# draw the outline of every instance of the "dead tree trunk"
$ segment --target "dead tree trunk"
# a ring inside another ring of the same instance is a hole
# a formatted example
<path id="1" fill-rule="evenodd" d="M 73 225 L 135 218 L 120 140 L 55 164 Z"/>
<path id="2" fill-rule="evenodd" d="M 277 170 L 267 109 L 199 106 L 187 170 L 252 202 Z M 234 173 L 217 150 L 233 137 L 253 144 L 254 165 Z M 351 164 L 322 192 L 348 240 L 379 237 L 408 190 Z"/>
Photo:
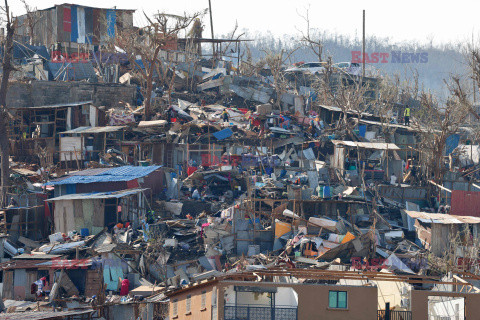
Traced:
<path id="1" fill-rule="evenodd" d="M 15 29 L 11 19 L 7 0 L 5 0 L 6 24 L 7 33 L 4 45 L 4 54 L 2 63 L 3 69 L 3 73 L 0 86 L 0 145 L 1 167 L 1 182 L 2 206 L 6 206 L 6 195 L 9 184 L 9 155 L 10 155 L 9 151 L 8 122 L 8 115 L 6 101 L 9 77 L 12 70 L 14 69 L 12 63 L 13 39 Z"/>

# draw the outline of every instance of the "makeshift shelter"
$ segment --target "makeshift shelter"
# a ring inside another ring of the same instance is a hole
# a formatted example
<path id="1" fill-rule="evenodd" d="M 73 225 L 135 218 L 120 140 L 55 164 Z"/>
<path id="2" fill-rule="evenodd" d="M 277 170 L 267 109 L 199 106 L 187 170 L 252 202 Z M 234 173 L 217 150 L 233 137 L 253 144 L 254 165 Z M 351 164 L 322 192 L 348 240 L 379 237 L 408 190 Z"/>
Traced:
<path id="1" fill-rule="evenodd" d="M 425 248 L 430 250 L 434 254 L 438 256 L 443 256 L 451 248 L 453 241 L 456 237 L 460 237 L 465 234 L 466 229 L 470 229 L 470 233 L 473 239 L 478 239 L 480 235 L 480 217 L 462 216 L 436 213 L 418 212 L 416 211 L 402 210 L 402 217 L 404 224 L 411 231 L 415 230 L 417 234 L 417 238 Z M 463 239 L 458 239 L 463 242 L 467 242 L 471 239 Z"/>
<path id="2" fill-rule="evenodd" d="M 113 192 L 87 193 L 66 195 L 48 199 L 48 201 L 54 203 L 54 216 L 55 232 L 67 233 L 67 231 L 88 229 L 89 234 L 97 234 L 106 227 L 111 226 L 120 222 L 131 222 L 134 227 L 138 226 L 140 217 L 145 216 L 146 208 L 144 197 L 142 193 L 145 189 L 133 189 Z"/>
<path id="3" fill-rule="evenodd" d="M 401 149 L 396 145 L 392 143 L 374 142 L 360 142 L 348 141 L 332 140 L 334 147 L 334 154 L 331 162 L 333 167 L 342 175 L 347 171 L 354 171 L 357 175 L 359 171 L 364 169 L 366 179 L 375 179 L 382 180 L 393 173 L 400 177 L 402 172 L 402 161 L 395 152 Z M 367 158 L 367 150 L 369 155 Z M 357 153 L 356 155 L 352 153 Z"/>

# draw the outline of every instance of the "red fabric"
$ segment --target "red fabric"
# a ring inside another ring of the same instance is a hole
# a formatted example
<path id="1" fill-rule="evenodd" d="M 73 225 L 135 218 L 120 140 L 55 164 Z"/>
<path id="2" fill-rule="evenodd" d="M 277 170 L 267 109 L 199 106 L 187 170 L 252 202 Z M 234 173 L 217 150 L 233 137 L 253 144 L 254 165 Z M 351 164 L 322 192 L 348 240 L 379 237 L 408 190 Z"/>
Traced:
<path id="1" fill-rule="evenodd" d="M 139 187 L 139 183 L 138 183 L 137 179 L 135 179 L 133 180 L 127 181 L 127 188 L 130 189 L 138 188 Z"/>
<path id="2" fill-rule="evenodd" d="M 196 171 L 197 171 L 197 167 L 188 167 L 187 170 L 187 175 L 189 176 Z"/>
<path id="3" fill-rule="evenodd" d="M 71 9 L 69 8 L 64 8 L 63 13 L 63 31 L 66 32 L 71 32 Z"/>
<path id="4" fill-rule="evenodd" d="M 121 285 L 120 296 L 124 296 L 128 295 L 129 291 L 129 280 L 127 279 L 123 279 Z"/>

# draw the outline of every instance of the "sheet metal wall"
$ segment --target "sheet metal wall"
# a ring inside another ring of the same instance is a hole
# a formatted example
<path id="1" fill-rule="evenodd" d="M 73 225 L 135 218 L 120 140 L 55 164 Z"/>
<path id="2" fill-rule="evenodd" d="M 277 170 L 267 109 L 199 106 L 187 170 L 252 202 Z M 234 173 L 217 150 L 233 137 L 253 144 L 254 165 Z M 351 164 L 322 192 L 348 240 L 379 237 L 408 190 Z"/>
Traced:
<path id="1" fill-rule="evenodd" d="M 451 210 L 450 214 L 464 216 L 471 216 L 480 217 L 480 192 L 470 191 L 457 190 L 453 190 L 451 196 Z"/>
<path id="2" fill-rule="evenodd" d="M 100 43 L 100 40 L 104 42 L 110 37 L 114 37 L 117 29 L 133 27 L 133 11 L 125 10 L 104 9 L 80 6 L 78 5 L 62 4 L 46 10 L 37 11 L 39 17 L 34 29 L 34 44 L 40 44 L 50 46 L 57 42 L 91 44 L 96 45 Z M 29 29 L 26 23 L 26 15 L 18 17 L 19 25 L 17 29 L 19 35 L 26 36 L 29 34 Z"/>

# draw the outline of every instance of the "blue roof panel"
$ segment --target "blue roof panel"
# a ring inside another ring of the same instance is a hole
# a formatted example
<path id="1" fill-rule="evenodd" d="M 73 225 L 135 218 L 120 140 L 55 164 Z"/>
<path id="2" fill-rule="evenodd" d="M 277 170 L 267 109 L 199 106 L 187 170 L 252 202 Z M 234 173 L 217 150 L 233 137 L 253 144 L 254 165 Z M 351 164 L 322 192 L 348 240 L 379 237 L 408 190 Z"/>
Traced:
<path id="1" fill-rule="evenodd" d="M 216 139 L 221 140 L 225 139 L 231 136 L 232 136 L 233 133 L 231 129 L 230 128 L 226 128 L 226 129 L 221 130 L 217 132 L 213 133 L 213 135 Z"/>
<path id="2" fill-rule="evenodd" d="M 96 175 L 92 169 L 78 172 L 69 176 L 60 178 L 46 183 L 45 185 L 53 185 L 76 184 L 84 184 L 104 182 L 109 182 L 128 181 L 140 178 L 148 175 L 161 167 L 162 166 L 123 166 L 119 167 L 115 167 L 105 171 L 99 169 Z M 83 175 L 82 172 L 86 172 Z"/>

